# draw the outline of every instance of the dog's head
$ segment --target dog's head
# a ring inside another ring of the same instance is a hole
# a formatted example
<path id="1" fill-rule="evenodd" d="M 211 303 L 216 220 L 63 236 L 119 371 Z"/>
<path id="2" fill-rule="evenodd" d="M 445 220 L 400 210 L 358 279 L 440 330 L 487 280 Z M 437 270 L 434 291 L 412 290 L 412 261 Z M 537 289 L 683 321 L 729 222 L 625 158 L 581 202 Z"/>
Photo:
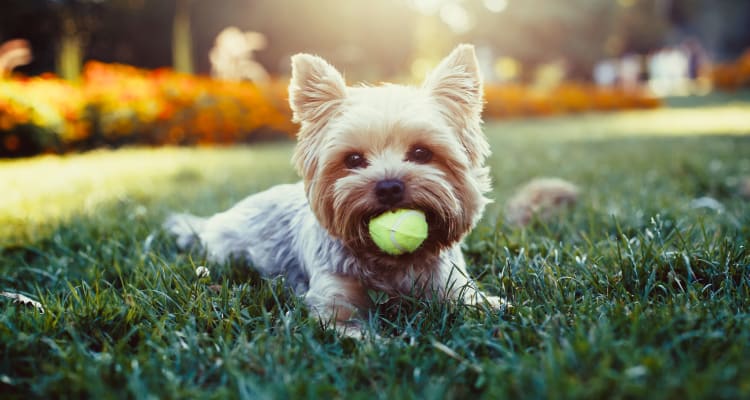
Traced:
<path id="1" fill-rule="evenodd" d="M 301 124 L 293 161 L 302 177 L 310 205 L 321 224 L 333 235 L 354 251 L 373 255 L 380 254 L 368 235 L 368 220 L 385 211 L 398 208 L 419 209 L 426 214 L 429 227 L 428 238 L 414 255 L 437 251 L 460 240 L 476 223 L 487 201 L 484 195 L 489 189 L 488 171 L 483 164 L 490 151 L 480 125 L 483 102 L 482 84 L 473 46 L 460 45 L 429 75 L 420 87 L 393 85 L 347 87 L 341 74 L 323 59 L 305 53 L 292 57 L 292 79 L 288 90 L 295 121 Z"/>

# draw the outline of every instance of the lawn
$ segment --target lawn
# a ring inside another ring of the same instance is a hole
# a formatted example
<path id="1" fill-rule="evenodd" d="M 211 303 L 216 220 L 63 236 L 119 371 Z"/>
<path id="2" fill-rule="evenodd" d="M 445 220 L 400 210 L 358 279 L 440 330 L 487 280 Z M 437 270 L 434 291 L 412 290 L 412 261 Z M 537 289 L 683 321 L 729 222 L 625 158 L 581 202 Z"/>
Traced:
<path id="1" fill-rule="evenodd" d="M 212 213 L 273 184 L 297 180 L 289 162 L 291 142 L 215 149 L 128 149 L 0 162 L 0 290 L 22 293 L 41 302 L 45 313 L 0 297 L 0 391 L 4 397 L 261 398 L 461 398 L 748 398 L 750 387 L 750 202 L 739 195 L 740 180 L 750 174 L 750 105 L 738 102 L 734 105 L 488 123 L 495 202 L 465 244 L 469 268 L 487 292 L 505 296 L 516 306 L 506 315 L 442 303 L 405 300 L 401 307 L 384 306 L 371 316 L 369 326 L 381 339 L 343 340 L 311 318 L 280 280 L 263 280 L 243 265 L 207 265 L 199 252 L 181 254 L 159 225 L 169 210 Z M 522 229 L 503 224 L 503 204 L 517 186 L 536 176 L 558 176 L 580 185 L 582 193 L 578 206 L 554 219 Z M 195 268 L 204 265 L 211 270 L 210 278 L 197 278 Z"/>

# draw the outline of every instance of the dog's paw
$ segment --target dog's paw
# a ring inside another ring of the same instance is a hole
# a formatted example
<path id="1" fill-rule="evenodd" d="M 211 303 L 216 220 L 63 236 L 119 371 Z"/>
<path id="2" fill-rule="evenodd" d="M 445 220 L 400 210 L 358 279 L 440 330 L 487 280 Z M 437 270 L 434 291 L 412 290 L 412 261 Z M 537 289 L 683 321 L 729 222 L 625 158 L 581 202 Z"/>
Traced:
<path id="1" fill-rule="evenodd" d="M 468 296 L 464 297 L 464 303 L 467 305 L 483 307 L 486 307 L 491 310 L 496 311 L 506 311 L 513 307 L 512 305 L 504 299 L 500 297 L 496 296 L 490 296 L 478 291 Z"/>
<path id="2" fill-rule="evenodd" d="M 338 323 L 335 328 L 337 334 L 342 338 L 348 338 L 356 340 L 361 340 L 365 338 L 365 334 L 362 328 L 359 324 L 352 324 Z"/>
<path id="3" fill-rule="evenodd" d="M 483 299 L 479 302 L 484 304 L 488 307 L 493 310 L 506 311 L 512 308 L 512 304 L 503 298 L 496 296 L 483 296 Z"/>
<path id="4" fill-rule="evenodd" d="M 365 340 L 367 338 L 374 340 L 378 340 L 383 339 L 378 334 L 367 330 L 364 325 L 357 321 L 340 321 L 336 323 L 335 330 L 339 337 L 353 339 L 359 341 Z"/>

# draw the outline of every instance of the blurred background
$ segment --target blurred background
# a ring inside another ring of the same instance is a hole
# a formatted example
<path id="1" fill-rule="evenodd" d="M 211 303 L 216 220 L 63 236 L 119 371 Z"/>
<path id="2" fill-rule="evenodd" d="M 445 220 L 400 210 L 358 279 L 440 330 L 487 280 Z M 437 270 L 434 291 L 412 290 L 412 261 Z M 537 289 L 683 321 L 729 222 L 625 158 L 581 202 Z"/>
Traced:
<path id="1" fill-rule="evenodd" d="M 0 156 L 19 156 L 129 144 L 187 144 L 244 142 L 279 135 L 294 135 L 285 98 L 290 56 L 300 51 L 321 55 L 344 72 L 349 81 L 415 83 L 459 42 L 474 43 L 487 85 L 487 119 L 660 107 L 664 98 L 707 95 L 713 91 L 738 91 L 750 85 L 750 0 L 204 0 L 4 0 L 0 12 Z"/>

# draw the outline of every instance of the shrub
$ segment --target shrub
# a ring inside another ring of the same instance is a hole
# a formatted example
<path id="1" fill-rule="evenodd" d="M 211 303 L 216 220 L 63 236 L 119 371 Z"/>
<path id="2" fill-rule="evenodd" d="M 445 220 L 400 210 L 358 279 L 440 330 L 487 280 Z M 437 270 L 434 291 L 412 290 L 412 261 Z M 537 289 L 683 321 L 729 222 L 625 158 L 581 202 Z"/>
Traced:
<path id="1" fill-rule="evenodd" d="M 176 73 L 167 69 L 148 71 L 125 65 L 90 62 L 85 65 L 82 83 L 76 86 L 51 75 L 27 79 L 0 80 L 0 156 L 27 155 L 45 152 L 59 152 L 103 146 L 118 146 L 126 144 L 146 144 L 150 145 L 228 143 L 249 141 L 262 134 L 291 135 L 296 131 L 290 120 L 290 112 L 282 100 L 269 98 L 278 95 L 279 83 L 273 82 L 265 89 L 248 82 L 225 82 L 202 77 Z"/>
<path id="2" fill-rule="evenodd" d="M 609 111 L 638 108 L 652 108 L 660 106 L 660 101 L 643 91 L 629 91 L 613 88 L 599 88 L 589 84 L 566 82 L 553 89 L 546 91 L 539 91 L 520 84 L 498 85 L 486 85 L 485 94 L 487 103 L 485 109 L 485 117 L 492 118 L 502 118 L 522 116 L 539 116 L 597 111 Z"/>
<path id="3" fill-rule="evenodd" d="M 713 66 L 711 73 L 714 86 L 719 89 L 733 91 L 745 87 L 750 87 L 750 49 L 747 49 L 738 59 L 732 62 Z"/>
<path id="4" fill-rule="evenodd" d="M 80 84 L 71 84 L 52 75 L 0 81 L 0 156 L 18 156 L 89 149 L 102 146 L 119 146 L 129 144 L 152 145 L 225 144 L 250 141 L 272 135 L 291 138 L 296 132 L 287 101 L 287 80 L 275 80 L 261 86 L 253 83 L 215 80 L 205 77 L 177 73 L 169 69 L 145 70 L 126 65 L 90 61 L 86 64 Z M 597 88 L 591 85 L 568 82 L 544 93 L 521 84 L 487 85 L 485 116 L 491 118 L 547 115 L 630 108 L 657 107 L 659 102 L 643 93 Z"/>

